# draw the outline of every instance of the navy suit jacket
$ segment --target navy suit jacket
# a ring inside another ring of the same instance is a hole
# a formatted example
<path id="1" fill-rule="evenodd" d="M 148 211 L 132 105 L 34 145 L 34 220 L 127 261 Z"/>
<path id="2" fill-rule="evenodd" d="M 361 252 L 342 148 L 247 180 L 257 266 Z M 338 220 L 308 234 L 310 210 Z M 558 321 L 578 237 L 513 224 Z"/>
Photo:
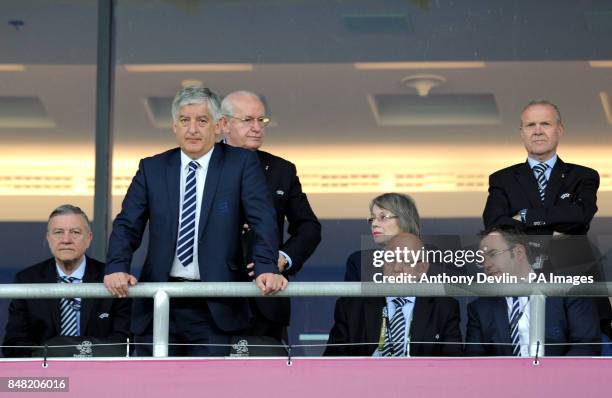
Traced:
<path id="1" fill-rule="evenodd" d="M 483 215 L 485 228 L 502 225 L 508 225 L 515 226 L 529 234 L 549 235 L 556 231 L 568 234 L 586 234 L 588 230 L 592 219 L 597 210 L 596 195 L 599 185 L 599 176 L 596 170 L 575 164 L 565 163 L 558 157 L 551 174 L 546 189 L 545 201 L 541 202 L 537 180 L 527 162 L 508 167 L 491 174 L 489 178 L 489 193 Z M 523 209 L 527 209 L 526 223 L 514 220 L 513 216 Z"/>
<path id="2" fill-rule="evenodd" d="M 233 282 L 245 280 L 241 238 L 242 222 L 246 220 L 254 232 L 253 258 L 257 273 L 277 272 L 278 244 L 275 216 L 265 179 L 256 155 L 250 151 L 218 143 L 214 148 L 208 168 L 201 206 L 197 239 L 200 280 L 208 282 Z M 139 280 L 143 282 L 166 282 L 175 256 L 179 218 L 180 182 L 180 148 L 175 149 L 141 160 L 136 174 L 123 201 L 121 211 L 114 221 L 109 244 L 106 273 L 129 272 L 133 253 L 140 245 L 147 221 L 149 225 L 149 240 L 148 251 Z M 248 324 L 250 313 L 246 299 L 207 299 L 210 311 L 218 327 L 226 331 L 244 329 Z M 138 334 L 144 332 L 152 320 L 152 308 L 141 300 L 135 300 L 133 331 Z"/>
<path id="3" fill-rule="evenodd" d="M 553 297 L 546 300 L 545 332 L 545 344 L 556 343 L 597 343 L 601 341 L 596 311 L 592 300 L 587 298 L 557 298 Z M 502 297 L 488 297 L 477 299 L 468 305 L 468 319 L 466 337 L 466 343 L 511 343 L 506 299 Z M 545 356 L 595 356 L 600 355 L 601 348 L 597 345 L 545 345 Z M 512 345 L 492 345 L 466 344 L 466 354 L 476 356 L 512 356 Z"/>
<path id="4" fill-rule="evenodd" d="M 279 244 L 282 251 L 289 255 L 292 261 L 292 266 L 283 273 L 286 277 L 296 274 L 314 251 L 321 240 L 321 226 L 309 203 L 307 198 L 302 189 L 294 164 L 284 159 L 264 151 L 256 151 L 265 176 L 268 188 L 272 196 L 275 209 Z M 266 319 L 288 326 L 290 319 L 290 298 L 255 298 L 255 302 Z M 288 222 L 288 229 L 289 239 L 283 243 L 285 218 Z M 250 232 L 247 239 L 250 244 Z"/>
<path id="5" fill-rule="evenodd" d="M 6 332 L 3 345 L 42 345 L 45 341 L 60 335 L 60 328 L 59 311 L 60 299 L 14 299 L 9 306 L 9 317 L 6 327 Z M 104 299 L 82 298 L 81 304 L 80 317 L 81 336 L 104 338 L 119 342 L 124 342 L 130 332 L 131 299 Z M 53 257 L 17 273 L 15 283 L 57 283 L 57 272 L 54 258 Z M 99 283 L 103 281 L 104 273 L 104 264 L 87 257 L 85 273 L 83 279 L 83 283 Z M 32 349 L 9 348 L 3 348 L 4 355 L 8 357 L 30 356 Z"/>

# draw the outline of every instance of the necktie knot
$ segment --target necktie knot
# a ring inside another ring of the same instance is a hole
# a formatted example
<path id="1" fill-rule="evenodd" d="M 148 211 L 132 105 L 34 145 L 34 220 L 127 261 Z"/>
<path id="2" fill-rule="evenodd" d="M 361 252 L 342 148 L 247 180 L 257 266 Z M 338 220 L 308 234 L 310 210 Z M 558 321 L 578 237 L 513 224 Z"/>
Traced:
<path id="1" fill-rule="evenodd" d="M 402 308 L 408 301 L 406 298 L 402 297 L 397 297 L 392 300 L 392 301 L 398 310 Z"/>
<path id="2" fill-rule="evenodd" d="M 193 171 L 196 171 L 199 167 L 200 166 L 198 162 L 196 161 L 190 161 L 188 165 L 189 169 Z"/>
<path id="3" fill-rule="evenodd" d="M 68 276 L 58 276 L 58 280 L 62 283 L 73 283 L 76 281 L 80 281 L 81 279 L 76 277 Z"/>
<path id="4" fill-rule="evenodd" d="M 546 171 L 549 167 L 549 165 L 545 163 L 537 163 L 533 168 L 533 169 L 537 176 L 538 175 L 545 173 Z"/>

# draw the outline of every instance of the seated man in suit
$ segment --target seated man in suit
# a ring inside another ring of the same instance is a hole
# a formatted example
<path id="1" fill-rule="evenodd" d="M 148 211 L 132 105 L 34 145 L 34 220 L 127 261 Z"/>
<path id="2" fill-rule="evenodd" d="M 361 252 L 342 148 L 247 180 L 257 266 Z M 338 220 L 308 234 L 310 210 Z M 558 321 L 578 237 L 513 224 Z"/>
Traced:
<path id="1" fill-rule="evenodd" d="M 39 346 L 55 336 L 82 336 L 104 338 L 119 342 L 124 342 L 129 335 L 131 300 L 107 299 L 70 298 L 68 299 L 16 299 L 11 302 L 3 346 Z M 92 235 L 86 214 L 78 207 L 70 205 L 62 205 L 54 210 L 49 217 L 47 231 L 47 241 L 53 257 L 17 273 L 15 283 L 99 283 L 103 281 L 104 273 L 104 264 L 86 256 L 85 252 L 91 243 Z M 7 357 L 30 356 L 34 348 L 19 348 L 3 347 L 3 354 Z"/>
<path id="2" fill-rule="evenodd" d="M 466 343 L 496 343 L 501 344 L 466 344 L 466 353 L 475 356 L 529 356 L 529 337 L 530 307 L 528 297 L 485 297 L 477 299 L 468 305 L 468 320 L 466 338 Z M 546 298 L 545 333 L 545 356 L 594 356 L 600 354 L 600 347 L 596 345 L 573 345 L 573 343 L 595 343 L 600 341 L 597 314 L 592 299 L 582 298 Z M 480 246 L 485 260 L 484 270 L 487 275 L 501 275 L 505 274 L 528 280 L 530 274 L 534 272 L 531 265 L 528 245 L 524 244 L 526 237 L 515 227 L 493 227 L 483 232 Z"/>
<path id="3" fill-rule="evenodd" d="M 279 239 L 278 271 L 287 277 L 295 275 L 314 251 L 321 239 L 321 226 L 308 201 L 307 196 L 303 193 L 295 165 L 282 158 L 261 150 L 265 136 L 265 129 L 270 122 L 270 118 L 266 116 L 265 107 L 261 99 L 256 94 L 246 91 L 237 91 L 226 95 L 221 104 L 221 128 L 225 135 L 225 141 L 229 145 L 246 149 L 256 153 L 266 180 L 268 188 L 273 198 Z M 255 315 L 254 320 L 246 335 L 268 336 L 278 340 L 286 339 L 286 328 L 289 324 L 290 316 L 290 298 L 255 298 L 252 302 L 252 309 Z M 246 249 L 246 260 L 251 276 L 254 276 L 252 259 L 248 254 L 250 247 Z M 246 247 L 252 243 L 252 231 L 248 230 L 243 236 Z M 284 241 L 285 220 L 287 220 L 289 239 Z"/>
<path id="4" fill-rule="evenodd" d="M 459 325 L 460 315 L 458 301 L 449 297 L 356 297 L 338 299 L 335 310 L 335 323 L 331 331 L 324 355 L 331 356 L 456 356 L 462 353 L 462 343 Z M 417 279 L 428 270 L 428 264 L 421 262 L 414 264 L 403 262 L 394 262 L 384 264 L 383 270 L 384 276 L 394 276 L 403 274 L 412 275 Z M 421 240 L 415 235 L 407 233 L 400 233 L 390 240 L 385 248 L 389 250 L 419 250 L 422 246 Z M 456 344 L 434 344 L 439 342 Z"/>

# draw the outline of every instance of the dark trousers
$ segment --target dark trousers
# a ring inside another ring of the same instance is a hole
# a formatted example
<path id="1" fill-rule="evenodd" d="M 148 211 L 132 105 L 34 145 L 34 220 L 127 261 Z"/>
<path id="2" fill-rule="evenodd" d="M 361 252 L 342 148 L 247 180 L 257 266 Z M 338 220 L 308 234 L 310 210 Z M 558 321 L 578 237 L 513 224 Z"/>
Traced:
<path id="1" fill-rule="evenodd" d="M 251 310 L 253 314 L 253 318 L 249 327 L 245 333 L 248 336 L 267 336 L 273 338 L 279 342 L 288 343 L 287 329 L 284 325 L 267 319 L 262 313 L 254 301 L 255 300 L 249 300 Z"/>
<path id="2" fill-rule="evenodd" d="M 170 308 L 169 348 L 168 352 L 169 356 L 227 356 L 230 352 L 230 341 L 232 335 L 219 329 L 216 325 L 209 310 L 205 298 L 178 298 L 171 299 Z M 135 336 L 136 343 L 146 343 L 143 345 L 138 344 L 136 350 L 138 356 L 152 356 L 152 325 L 144 334 Z M 188 344 L 207 344 L 205 345 L 190 345 Z"/>

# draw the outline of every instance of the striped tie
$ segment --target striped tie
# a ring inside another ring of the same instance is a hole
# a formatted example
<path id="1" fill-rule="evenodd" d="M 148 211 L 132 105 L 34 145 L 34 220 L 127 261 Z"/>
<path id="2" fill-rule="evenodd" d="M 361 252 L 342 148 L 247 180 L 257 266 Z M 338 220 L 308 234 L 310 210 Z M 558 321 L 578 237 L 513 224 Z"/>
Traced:
<path id="1" fill-rule="evenodd" d="M 62 298 L 60 301 L 60 335 L 65 336 L 78 336 L 77 319 L 77 314 L 80 309 L 80 299 L 76 298 Z M 72 283 L 76 281 L 80 281 L 80 278 L 64 276 L 58 276 L 58 282 L 65 283 Z"/>
<path id="2" fill-rule="evenodd" d="M 545 163 L 539 163 L 533 167 L 533 171 L 538 183 L 541 201 L 543 202 L 545 199 L 545 192 L 547 185 L 547 181 L 545 173 L 549 166 Z"/>
<path id="3" fill-rule="evenodd" d="M 192 263 L 195 237 L 196 205 L 197 196 L 196 191 L 196 171 L 200 164 L 192 160 L 189 164 L 189 171 L 186 179 L 185 190 L 182 206 L 179 232 L 177 246 L 177 256 L 180 262 L 183 266 L 187 266 Z"/>
<path id="4" fill-rule="evenodd" d="M 404 355 L 404 347 L 406 323 L 403 311 L 403 306 L 407 303 L 408 299 L 401 297 L 397 297 L 392 300 L 395 306 L 395 312 L 393 318 L 390 320 L 385 343 L 383 347 L 382 356 L 389 357 L 398 357 Z"/>
<path id="5" fill-rule="evenodd" d="M 510 319 L 510 324 L 511 338 L 513 350 L 513 356 L 520 356 L 521 348 L 520 344 L 519 327 L 518 323 L 522 315 L 522 311 L 520 309 L 520 303 L 518 297 L 512 297 L 512 309 Z"/>

